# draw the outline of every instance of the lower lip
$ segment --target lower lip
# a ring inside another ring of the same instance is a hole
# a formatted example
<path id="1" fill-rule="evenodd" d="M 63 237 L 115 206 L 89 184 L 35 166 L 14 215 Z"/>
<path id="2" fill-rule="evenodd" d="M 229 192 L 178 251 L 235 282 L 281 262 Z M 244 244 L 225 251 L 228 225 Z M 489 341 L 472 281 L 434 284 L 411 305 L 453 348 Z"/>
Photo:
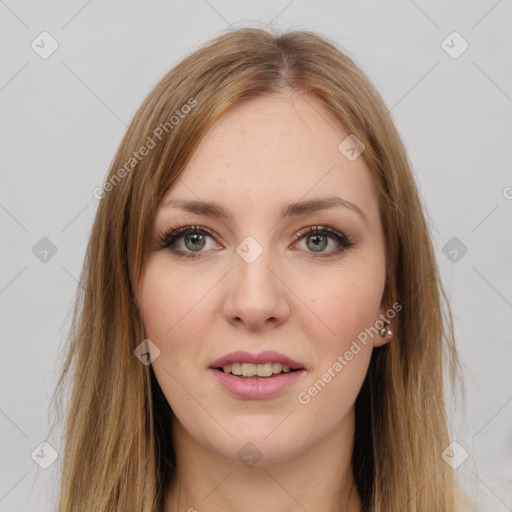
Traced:
<path id="1" fill-rule="evenodd" d="M 244 378 L 225 373 L 221 370 L 211 368 L 209 369 L 224 388 L 238 397 L 249 399 L 261 399 L 270 398 L 277 395 L 300 379 L 305 372 L 303 369 L 267 378 Z"/>

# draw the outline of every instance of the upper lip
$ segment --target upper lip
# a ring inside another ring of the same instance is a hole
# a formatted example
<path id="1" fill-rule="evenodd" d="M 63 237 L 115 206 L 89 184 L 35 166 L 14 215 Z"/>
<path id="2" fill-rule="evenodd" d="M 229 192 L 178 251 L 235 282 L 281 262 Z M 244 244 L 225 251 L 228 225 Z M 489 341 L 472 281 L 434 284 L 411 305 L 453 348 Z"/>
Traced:
<path id="1" fill-rule="evenodd" d="M 280 363 L 288 366 L 292 369 L 304 369 L 304 365 L 301 363 L 285 355 L 275 351 L 264 351 L 256 354 L 243 351 L 234 351 L 212 362 L 209 368 L 220 368 L 226 365 L 236 363 L 244 363 L 261 364 L 270 362 L 275 363 Z"/>

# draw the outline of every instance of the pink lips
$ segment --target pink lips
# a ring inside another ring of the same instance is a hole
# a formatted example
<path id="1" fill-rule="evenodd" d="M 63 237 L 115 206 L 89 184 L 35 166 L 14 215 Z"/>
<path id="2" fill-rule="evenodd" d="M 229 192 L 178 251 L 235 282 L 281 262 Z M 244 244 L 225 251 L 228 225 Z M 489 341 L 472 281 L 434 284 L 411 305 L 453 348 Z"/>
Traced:
<path id="1" fill-rule="evenodd" d="M 226 390 L 237 397 L 248 399 L 262 399 L 274 397 L 293 384 L 305 374 L 305 370 L 299 370 L 287 373 L 276 375 L 275 377 L 263 378 L 244 378 L 225 373 L 221 370 L 213 369 L 208 369 Z"/>
<path id="2" fill-rule="evenodd" d="M 261 399 L 270 398 L 277 395 L 284 390 L 289 387 L 305 374 L 305 368 L 301 363 L 275 351 L 265 351 L 258 354 L 253 354 L 243 351 L 236 351 L 212 362 L 209 369 L 220 384 L 229 392 L 236 397 L 248 399 Z M 263 364 L 269 362 L 285 364 L 295 371 L 289 372 L 266 378 L 246 378 L 224 373 L 222 367 L 228 364 L 241 363 Z"/>

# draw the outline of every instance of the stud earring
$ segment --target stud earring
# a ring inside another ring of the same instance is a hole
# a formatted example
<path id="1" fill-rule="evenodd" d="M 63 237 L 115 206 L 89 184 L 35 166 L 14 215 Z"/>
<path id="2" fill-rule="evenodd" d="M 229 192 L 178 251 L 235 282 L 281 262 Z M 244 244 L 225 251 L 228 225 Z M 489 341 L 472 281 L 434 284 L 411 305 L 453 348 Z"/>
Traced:
<path id="1" fill-rule="evenodd" d="M 384 319 L 386 326 L 382 327 L 379 331 L 382 337 L 387 335 L 391 340 L 392 335 L 392 331 L 387 328 L 387 326 L 392 322 L 388 321 L 390 320 Z"/>

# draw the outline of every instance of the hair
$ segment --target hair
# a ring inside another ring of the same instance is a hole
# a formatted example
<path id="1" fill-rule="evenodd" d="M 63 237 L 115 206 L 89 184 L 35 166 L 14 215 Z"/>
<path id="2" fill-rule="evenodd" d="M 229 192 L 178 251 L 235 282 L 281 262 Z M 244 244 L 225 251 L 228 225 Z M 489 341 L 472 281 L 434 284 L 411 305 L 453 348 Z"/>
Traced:
<path id="1" fill-rule="evenodd" d="M 138 285 L 150 242 L 151 227 L 164 194 L 180 175 L 202 138 L 219 118 L 238 105 L 261 95 L 290 93 L 317 98 L 326 109 L 366 146 L 363 155 L 375 183 L 385 238 L 386 282 L 382 298 L 388 305 L 396 301 L 404 307 L 395 319 L 393 341 L 373 350 L 368 371 L 355 404 L 355 434 L 352 465 L 364 510 L 379 512 L 406 510 L 413 512 L 452 512 L 456 507 L 458 485 L 451 467 L 441 457 L 449 442 L 443 380 L 449 374 L 451 384 L 457 382 L 458 368 L 451 309 L 441 282 L 425 212 L 406 151 L 382 98 L 356 63 L 328 39 L 308 31 L 292 31 L 276 35 L 257 28 L 242 28 L 223 33 L 183 59 L 152 90 L 133 118 L 110 167 L 88 243 L 67 342 L 63 367 L 54 396 L 59 397 L 72 384 L 65 424 L 59 512 L 73 512 L 86 508 L 98 512 L 136 510 L 147 512 L 162 510 L 165 491 L 177 469 L 170 433 L 172 413 L 150 366 L 142 365 L 133 352 L 145 337 L 137 300 Z"/>

